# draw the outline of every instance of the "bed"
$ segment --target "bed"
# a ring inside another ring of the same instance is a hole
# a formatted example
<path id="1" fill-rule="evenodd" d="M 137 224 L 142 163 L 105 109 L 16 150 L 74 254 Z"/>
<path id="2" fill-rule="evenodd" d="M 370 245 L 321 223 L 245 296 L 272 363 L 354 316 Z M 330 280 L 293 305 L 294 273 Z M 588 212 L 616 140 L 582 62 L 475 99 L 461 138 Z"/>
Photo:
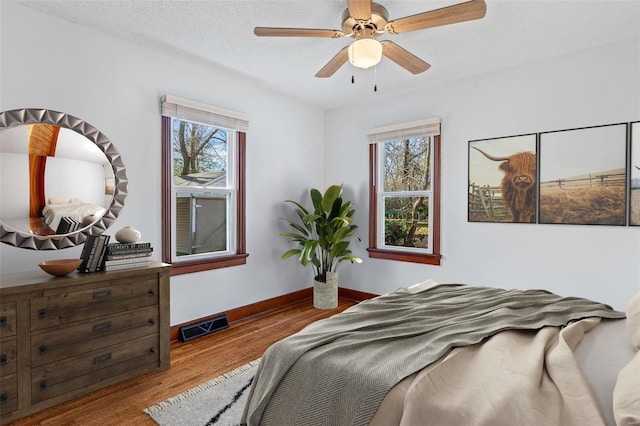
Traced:
<path id="1" fill-rule="evenodd" d="M 640 355 L 634 356 L 640 345 L 640 294 L 633 299 L 636 312 L 626 316 L 606 305 L 582 298 L 562 297 L 543 290 L 507 290 L 458 284 L 440 284 L 430 280 L 358 304 L 333 317 L 313 323 L 300 332 L 272 345 L 263 356 L 252 385 L 242 422 L 249 425 L 470 425 L 616 425 L 640 425 Z"/>
<path id="2" fill-rule="evenodd" d="M 63 201 L 49 202 L 43 209 L 42 216 L 43 214 L 44 222 L 50 228 L 54 230 L 58 229 L 58 226 L 63 217 L 69 217 L 81 223 L 84 218 L 88 216 L 93 216 L 100 217 L 106 210 L 104 207 L 91 203 L 84 202 L 80 199 L 72 199 L 68 202 Z"/>

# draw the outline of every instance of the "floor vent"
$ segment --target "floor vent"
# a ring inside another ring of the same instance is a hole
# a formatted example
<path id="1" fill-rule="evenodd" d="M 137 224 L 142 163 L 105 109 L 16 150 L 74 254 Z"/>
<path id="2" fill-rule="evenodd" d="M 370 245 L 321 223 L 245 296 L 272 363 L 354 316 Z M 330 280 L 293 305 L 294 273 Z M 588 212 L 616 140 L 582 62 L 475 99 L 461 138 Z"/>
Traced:
<path id="1" fill-rule="evenodd" d="M 179 330 L 179 337 L 182 342 L 187 342 L 203 336 L 211 334 L 217 331 L 225 329 L 229 327 L 229 324 L 226 315 L 222 315 L 202 322 L 181 327 Z"/>

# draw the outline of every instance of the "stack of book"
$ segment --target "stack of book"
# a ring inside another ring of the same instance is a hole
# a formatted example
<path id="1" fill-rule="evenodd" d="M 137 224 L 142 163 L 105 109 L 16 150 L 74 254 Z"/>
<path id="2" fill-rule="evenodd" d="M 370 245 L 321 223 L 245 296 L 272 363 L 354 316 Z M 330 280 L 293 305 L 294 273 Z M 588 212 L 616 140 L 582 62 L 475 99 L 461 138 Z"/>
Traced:
<path id="1" fill-rule="evenodd" d="M 78 230 L 80 226 L 79 222 L 73 218 L 68 216 L 63 216 L 60 221 L 56 230 L 56 234 L 66 234 L 74 232 Z"/>
<path id="2" fill-rule="evenodd" d="M 138 242 L 136 243 L 112 243 L 107 245 L 103 265 L 103 270 L 109 271 L 132 268 L 145 267 L 149 265 L 151 261 L 151 257 L 153 250 L 149 242 Z"/>
<path id="3" fill-rule="evenodd" d="M 82 261 L 77 270 L 80 272 L 95 272 L 99 270 L 103 270 L 103 261 L 105 257 L 110 235 L 100 234 L 102 235 L 89 235 L 86 240 L 81 254 Z"/>

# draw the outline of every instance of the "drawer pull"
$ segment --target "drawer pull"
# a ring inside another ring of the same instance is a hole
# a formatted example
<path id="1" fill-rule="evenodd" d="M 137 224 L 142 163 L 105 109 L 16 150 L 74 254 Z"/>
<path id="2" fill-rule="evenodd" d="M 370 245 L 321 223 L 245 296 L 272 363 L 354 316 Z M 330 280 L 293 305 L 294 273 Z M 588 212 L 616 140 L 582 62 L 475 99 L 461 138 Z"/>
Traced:
<path id="1" fill-rule="evenodd" d="M 40 391 L 44 392 L 45 391 L 47 390 L 47 386 L 48 386 L 46 381 L 42 381 L 40 384 Z"/>
<path id="2" fill-rule="evenodd" d="M 7 392 L 0 394 L 0 405 L 4 405 L 4 404 L 8 403 L 9 399 L 9 396 Z"/>
<path id="3" fill-rule="evenodd" d="M 105 290 L 103 291 L 94 292 L 93 294 L 93 298 L 95 299 L 98 299 L 107 297 L 111 297 L 111 290 Z"/>
<path id="4" fill-rule="evenodd" d="M 8 364 L 8 358 L 6 354 L 0 354 L 0 366 L 4 366 L 4 365 Z"/>
<path id="5" fill-rule="evenodd" d="M 155 320 L 153 319 L 149 319 L 148 323 L 150 327 L 151 326 L 154 326 L 155 324 Z"/>
<path id="6" fill-rule="evenodd" d="M 155 290 L 151 289 L 148 292 L 148 296 L 151 297 L 155 296 L 156 293 Z"/>
<path id="7" fill-rule="evenodd" d="M 111 322 L 108 322 L 104 323 L 98 324 L 94 326 L 94 332 L 99 333 L 97 332 L 102 332 L 110 329 L 112 325 L 112 323 Z"/>
<path id="8" fill-rule="evenodd" d="M 7 317 L 5 316 L 0 316 L 0 327 L 6 327 L 8 323 L 7 322 Z"/>
<path id="9" fill-rule="evenodd" d="M 94 365 L 97 364 L 105 362 L 111 359 L 113 354 L 109 353 L 108 354 L 102 355 L 94 358 L 93 363 Z"/>
<path id="10" fill-rule="evenodd" d="M 151 354 L 155 354 L 156 352 L 154 347 L 152 347 L 149 349 L 149 353 Z"/>
<path id="11" fill-rule="evenodd" d="M 48 349 L 46 345 L 41 345 L 39 348 L 39 353 L 40 355 L 44 355 L 46 354 Z"/>
<path id="12" fill-rule="evenodd" d="M 46 310 L 44 309 L 40 309 L 38 312 L 39 319 L 44 319 L 46 316 Z"/>

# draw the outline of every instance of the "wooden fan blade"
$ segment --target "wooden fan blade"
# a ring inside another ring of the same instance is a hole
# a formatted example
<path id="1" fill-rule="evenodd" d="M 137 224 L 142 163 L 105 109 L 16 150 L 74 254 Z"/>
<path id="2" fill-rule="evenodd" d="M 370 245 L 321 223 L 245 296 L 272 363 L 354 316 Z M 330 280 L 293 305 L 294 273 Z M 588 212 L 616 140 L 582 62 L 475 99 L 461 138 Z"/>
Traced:
<path id="1" fill-rule="evenodd" d="M 486 12 L 486 5 L 484 0 L 472 0 L 466 2 L 398 19 L 387 23 L 385 30 L 391 34 L 396 34 L 446 25 L 478 19 L 483 18 Z"/>
<path id="2" fill-rule="evenodd" d="M 344 37 L 342 31 L 337 30 L 317 29 L 295 28 L 258 27 L 254 27 L 254 33 L 256 36 L 277 37 L 311 37 L 334 38 Z"/>
<path id="3" fill-rule="evenodd" d="M 347 62 L 348 58 L 348 46 L 346 46 L 335 55 L 315 76 L 319 78 L 326 78 L 332 76 L 343 64 Z"/>
<path id="4" fill-rule="evenodd" d="M 356 20 L 370 20 L 372 13 L 371 4 L 371 0 L 348 0 L 348 5 L 349 13 L 352 18 Z"/>
<path id="5" fill-rule="evenodd" d="M 425 71 L 430 68 L 430 65 L 405 49 L 394 43 L 391 41 L 385 40 L 381 42 L 383 49 L 382 54 L 402 67 L 414 74 L 418 74 Z"/>

